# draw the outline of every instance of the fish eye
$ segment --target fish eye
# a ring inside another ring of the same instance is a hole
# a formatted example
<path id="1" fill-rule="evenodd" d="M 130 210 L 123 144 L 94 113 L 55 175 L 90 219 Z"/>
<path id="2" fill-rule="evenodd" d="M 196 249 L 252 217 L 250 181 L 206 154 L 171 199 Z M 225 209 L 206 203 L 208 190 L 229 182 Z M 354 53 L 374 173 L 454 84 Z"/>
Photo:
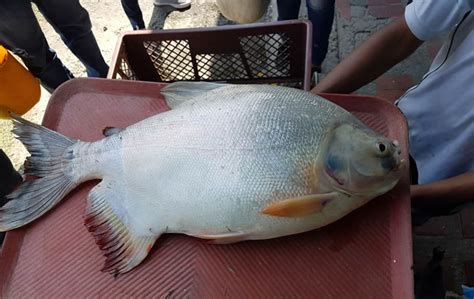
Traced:
<path id="1" fill-rule="evenodd" d="M 383 153 L 386 151 L 387 147 L 384 143 L 377 143 L 377 146 L 380 152 Z"/>

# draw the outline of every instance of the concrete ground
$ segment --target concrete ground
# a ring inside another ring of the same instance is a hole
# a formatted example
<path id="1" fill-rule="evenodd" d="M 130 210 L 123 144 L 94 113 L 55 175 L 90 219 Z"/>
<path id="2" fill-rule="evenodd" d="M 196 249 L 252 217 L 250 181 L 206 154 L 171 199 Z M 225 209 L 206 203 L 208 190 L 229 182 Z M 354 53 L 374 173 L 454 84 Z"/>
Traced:
<path id="1" fill-rule="evenodd" d="M 420 270 L 430 258 L 433 247 L 440 246 L 446 251 L 443 263 L 444 275 L 444 284 L 447 290 L 460 293 L 461 283 L 474 284 L 474 210 L 470 209 L 451 216 L 433 218 L 425 226 L 414 229 L 414 270 Z M 371 34 L 385 25 L 394 17 L 401 16 L 403 12 L 405 1 L 399 0 L 336 0 L 337 13 L 330 39 L 329 52 L 323 66 L 323 76 Z M 426 70 L 440 45 L 441 39 L 426 43 L 408 59 L 393 68 L 375 81 L 360 89 L 358 93 L 378 96 L 394 101 L 409 87 L 418 82 Z M 170 11 L 154 8 L 150 0 L 141 0 L 140 2 L 144 17 L 150 28 L 158 29 L 203 27 L 216 26 L 230 23 L 221 17 L 213 0 L 193 0 L 191 8 L 184 12 Z M 118 0 L 81 0 L 82 5 L 89 11 L 93 25 L 93 30 L 106 61 L 110 64 L 118 35 L 127 31 L 131 28 Z M 85 76 L 84 68 L 75 56 L 71 54 L 45 19 L 38 12 L 38 18 L 51 47 L 57 51 L 59 56 L 76 77 Z M 9 132 L 11 125 L 6 121 L 0 121 L 0 146 L 12 159 L 16 167 L 19 167 L 27 154 L 18 141 L 14 140 Z M 35 122 L 40 122 L 50 95 L 43 88 L 41 100 L 25 117 Z M 261 21 L 276 20 L 275 0 L 272 0 L 272 5 Z M 306 14 L 303 6 L 300 14 L 303 19 Z M 169 14 L 165 23 L 163 17 Z"/>

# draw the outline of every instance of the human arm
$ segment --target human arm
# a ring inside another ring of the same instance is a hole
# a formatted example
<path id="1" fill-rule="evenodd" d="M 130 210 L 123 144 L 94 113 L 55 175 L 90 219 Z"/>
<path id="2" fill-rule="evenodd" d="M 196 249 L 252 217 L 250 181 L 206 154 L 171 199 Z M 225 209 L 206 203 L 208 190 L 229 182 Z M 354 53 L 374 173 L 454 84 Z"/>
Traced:
<path id="1" fill-rule="evenodd" d="M 375 33 L 330 72 L 312 91 L 314 93 L 350 93 L 372 81 L 412 54 L 423 42 L 417 38 L 410 30 L 403 16 L 381 30 Z"/>
<path id="2" fill-rule="evenodd" d="M 474 170 L 451 178 L 431 183 L 411 186 L 411 198 L 413 207 L 422 208 L 431 208 L 433 209 L 449 207 L 465 203 L 469 201 L 474 201 Z"/>

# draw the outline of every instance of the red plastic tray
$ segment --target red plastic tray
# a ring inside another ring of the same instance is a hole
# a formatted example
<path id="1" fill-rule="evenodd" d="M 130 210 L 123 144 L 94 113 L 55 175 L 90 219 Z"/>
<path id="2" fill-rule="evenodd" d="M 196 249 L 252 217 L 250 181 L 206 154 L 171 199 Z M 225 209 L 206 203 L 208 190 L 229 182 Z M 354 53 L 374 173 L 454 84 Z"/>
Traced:
<path id="1" fill-rule="evenodd" d="M 195 298 L 305 297 L 320 298 L 413 298 L 411 232 L 408 175 L 407 171 L 395 189 L 331 225 L 307 233 L 270 240 L 252 241 L 229 245 L 211 245 L 201 240 L 181 235 L 165 235 L 158 240 L 149 257 L 135 270 L 115 278 L 110 274 L 99 272 L 105 259 L 83 224 L 83 219 L 87 193 L 96 182 L 89 182 L 80 186 L 63 202 L 39 220 L 21 229 L 8 233 L 0 258 L 0 295 L 5 298 L 69 298 L 73 297 L 110 298 L 190 297 Z M 123 127 L 168 109 L 159 91 L 165 84 L 99 79 L 75 79 L 61 86 L 52 96 L 42 124 L 73 138 L 90 141 L 102 138 L 102 129 L 107 126 Z M 332 95 L 325 96 L 349 110 L 375 129 L 399 140 L 405 160 L 407 156 L 406 124 L 403 117 L 393 105 L 381 99 L 349 95 Z"/>

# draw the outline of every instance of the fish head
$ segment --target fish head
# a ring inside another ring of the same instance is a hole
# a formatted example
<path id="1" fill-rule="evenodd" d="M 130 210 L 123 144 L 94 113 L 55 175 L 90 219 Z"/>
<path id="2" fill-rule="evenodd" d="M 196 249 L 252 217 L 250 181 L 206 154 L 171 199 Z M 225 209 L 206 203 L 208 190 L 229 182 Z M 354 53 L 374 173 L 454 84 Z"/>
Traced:
<path id="1" fill-rule="evenodd" d="M 398 141 L 387 138 L 379 134 L 367 127 L 363 124 L 356 121 L 344 121 L 336 124 L 329 132 L 325 140 L 324 149 L 322 157 L 321 168 L 329 182 L 331 188 L 351 196 L 369 199 L 385 193 L 394 187 L 400 179 L 404 162 L 400 158 L 401 152 Z"/>

